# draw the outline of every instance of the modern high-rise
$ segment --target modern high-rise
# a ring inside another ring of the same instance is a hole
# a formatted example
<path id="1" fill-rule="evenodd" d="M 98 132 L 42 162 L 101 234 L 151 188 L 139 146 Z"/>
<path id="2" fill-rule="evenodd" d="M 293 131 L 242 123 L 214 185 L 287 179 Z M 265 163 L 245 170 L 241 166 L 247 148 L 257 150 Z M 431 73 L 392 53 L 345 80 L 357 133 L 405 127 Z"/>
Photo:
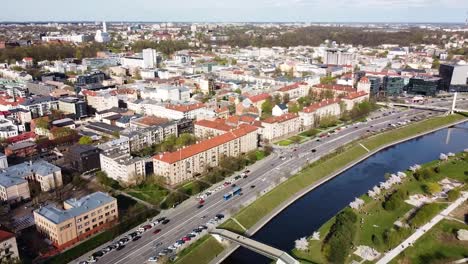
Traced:
<path id="1" fill-rule="evenodd" d="M 387 96 L 396 96 L 400 95 L 403 91 L 404 85 L 404 80 L 402 77 L 394 76 L 385 76 L 383 79 L 383 90 Z"/>
<path id="2" fill-rule="evenodd" d="M 368 79 L 370 83 L 370 91 L 371 95 L 375 95 L 379 93 L 381 86 L 382 83 L 381 78 L 372 76 L 369 76 Z"/>
<path id="3" fill-rule="evenodd" d="M 414 78 L 410 78 L 408 85 L 406 87 L 407 92 L 410 94 L 419 94 L 429 96 L 435 96 L 440 89 L 441 78 L 431 77 L 412 77 Z"/>
<path id="4" fill-rule="evenodd" d="M 441 64 L 439 70 L 439 74 L 441 78 L 440 90 L 449 91 L 468 92 L 468 65 L 457 65 Z"/>

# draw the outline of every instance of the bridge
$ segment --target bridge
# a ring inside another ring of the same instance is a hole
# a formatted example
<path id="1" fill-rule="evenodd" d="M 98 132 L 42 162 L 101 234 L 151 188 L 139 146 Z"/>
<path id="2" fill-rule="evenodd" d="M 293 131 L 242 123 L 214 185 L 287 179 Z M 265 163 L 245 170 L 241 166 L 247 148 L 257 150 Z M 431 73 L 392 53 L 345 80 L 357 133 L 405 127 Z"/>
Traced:
<path id="1" fill-rule="evenodd" d="M 378 105 L 394 107 L 395 106 L 405 107 L 418 109 L 429 110 L 445 112 L 450 112 L 450 114 L 457 113 L 468 113 L 468 109 L 466 109 L 456 108 L 456 103 L 457 93 L 455 93 L 453 99 L 452 105 L 449 109 L 449 107 L 443 107 L 431 105 L 410 104 L 402 103 L 391 103 L 379 102 L 377 103 Z"/>
<path id="2" fill-rule="evenodd" d="M 271 259 L 276 260 L 276 263 L 281 264 L 299 264 L 300 262 L 285 252 L 270 246 L 251 239 L 230 231 L 223 229 L 214 229 L 208 232 L 213 235 L 216 239 L 222 243 L 226 241 L 223 240 L 228 240 L 262 255 Z"/>

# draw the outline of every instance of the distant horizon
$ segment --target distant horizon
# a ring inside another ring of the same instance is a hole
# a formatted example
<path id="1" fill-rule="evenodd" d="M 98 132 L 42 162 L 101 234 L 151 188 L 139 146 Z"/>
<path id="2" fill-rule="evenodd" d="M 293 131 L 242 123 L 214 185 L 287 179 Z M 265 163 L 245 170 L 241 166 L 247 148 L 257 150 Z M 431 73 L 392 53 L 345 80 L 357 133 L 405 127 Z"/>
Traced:
<path id="1" fill-rule="evenodd" d="M 14 24 L 37 23 L 100 23 L 104 22 L 113 24 L 118 23 L 143 23 L 147 24 L 152 23 L 185 23 L 216 24 L 228 24 L 232 23 L 245 24 L 295 24 L 293 23 L 302 24 L 429 24 L 427 25 L 436 24 L 466 25 L 466 22 L 458 22 L 442 21 L 438 22 L 416 21 L 411 22 L 405 21 L 336 21 L 188 21 L 177 21 L 163 20 L 159 21 L 141 20 L 142 21 L 134 20 L 66 20 L 34 20 L 12 21 L 7 20 L 3 21 L 0 20 L 0 24 Z"/>
<path id="2" fill-rule="evenodd" d="M 0 20 L 12 22 L 57 21 L 156 21 L 169 21 L 187 23 L 191 21 L 206 22 L 229 23 L 258 21 L 264 23 L 282 21 L 288 23 L 318 21 L 337 23 L 369 21 L 365 23 L 458 23 L 462 24 L 467 20 L 468 1 L 464 0 L 313 0 L 238 0 L 234 1 L 218 0 L 174 0 L 170 1 L 160 0 L 90 0 L 72 1 L 50 0 L 15 0 L 2 3 L 2 12 Z"/>

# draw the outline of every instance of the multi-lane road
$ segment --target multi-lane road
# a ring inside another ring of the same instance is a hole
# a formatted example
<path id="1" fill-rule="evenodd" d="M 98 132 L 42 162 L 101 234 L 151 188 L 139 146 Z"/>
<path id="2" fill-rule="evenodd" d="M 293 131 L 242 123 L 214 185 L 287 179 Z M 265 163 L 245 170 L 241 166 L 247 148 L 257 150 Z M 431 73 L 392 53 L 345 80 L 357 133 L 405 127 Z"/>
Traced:
<path id="1" fill-rule="evenodd" d="M 236 181 L 236 185 L 242 188 L 242 194 L 225 201 L 222 196 L 231 190 L 230 186 L 224 188 L 207 197 L 205 205 L 201 208 L 197 208 L 197 200 L 193 197 L 175 208 L 164 212 L 157 217 L 165 216 L 171 221 L 165 225 L 160 224 L 156 227 L 163 230 L 157 234 L 153 234 L 153 229 L 145 232 L 139 240 L 129 242 L 124 249 L 118 251 L 114 250 L 99 258 L 98 263 L 114 264 L 139 263 L 146 263 L 151 256 L 155 256 L 164 249 L 189 233 L 195 228 L 206 223 L 218 213 L 223 213 L 228 219 L 230 214 L 239 209 L 241 205 L 257 198 L 260 193 L 270 190 L 283 177 L 289 177 L 293 171 L 341 146 L 358 139 L 370 131 L 377 131 L 399 121 L 408 120 L 415 116 L 429 116 L 428 111 L 420 110 L 403 110 L 383 116 L 383 112 L 373 113 L 374 119 L 368 122 L 350 126 L 319 141 L 311 140 L 302 144 L 288 148 L 275 148 L 274 152 L 267 158 L 249 167 L 250 172 L 247 178 Z M 111 244 L 111 242 L 84 255 L 71 263 L 87 260 L 92 253 Z M 211 191 L 223 183 L 221 183 L 210 188 Z M 448 102 L 439 102 L 438 104 L 448 104 Z M 431 115 L 443 114 L 435 112 Z"/>

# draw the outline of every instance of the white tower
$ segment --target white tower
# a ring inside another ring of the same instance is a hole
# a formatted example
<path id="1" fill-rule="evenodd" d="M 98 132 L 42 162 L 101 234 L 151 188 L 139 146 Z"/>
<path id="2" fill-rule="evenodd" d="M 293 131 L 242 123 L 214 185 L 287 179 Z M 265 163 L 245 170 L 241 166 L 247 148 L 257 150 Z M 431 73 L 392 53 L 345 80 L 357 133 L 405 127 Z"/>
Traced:
<path id="1" fill-rule="evenodd" d="M 107 32 L 107 28 L 106 23 L 107 22 L 103 21 L 103 32 Z"/>

